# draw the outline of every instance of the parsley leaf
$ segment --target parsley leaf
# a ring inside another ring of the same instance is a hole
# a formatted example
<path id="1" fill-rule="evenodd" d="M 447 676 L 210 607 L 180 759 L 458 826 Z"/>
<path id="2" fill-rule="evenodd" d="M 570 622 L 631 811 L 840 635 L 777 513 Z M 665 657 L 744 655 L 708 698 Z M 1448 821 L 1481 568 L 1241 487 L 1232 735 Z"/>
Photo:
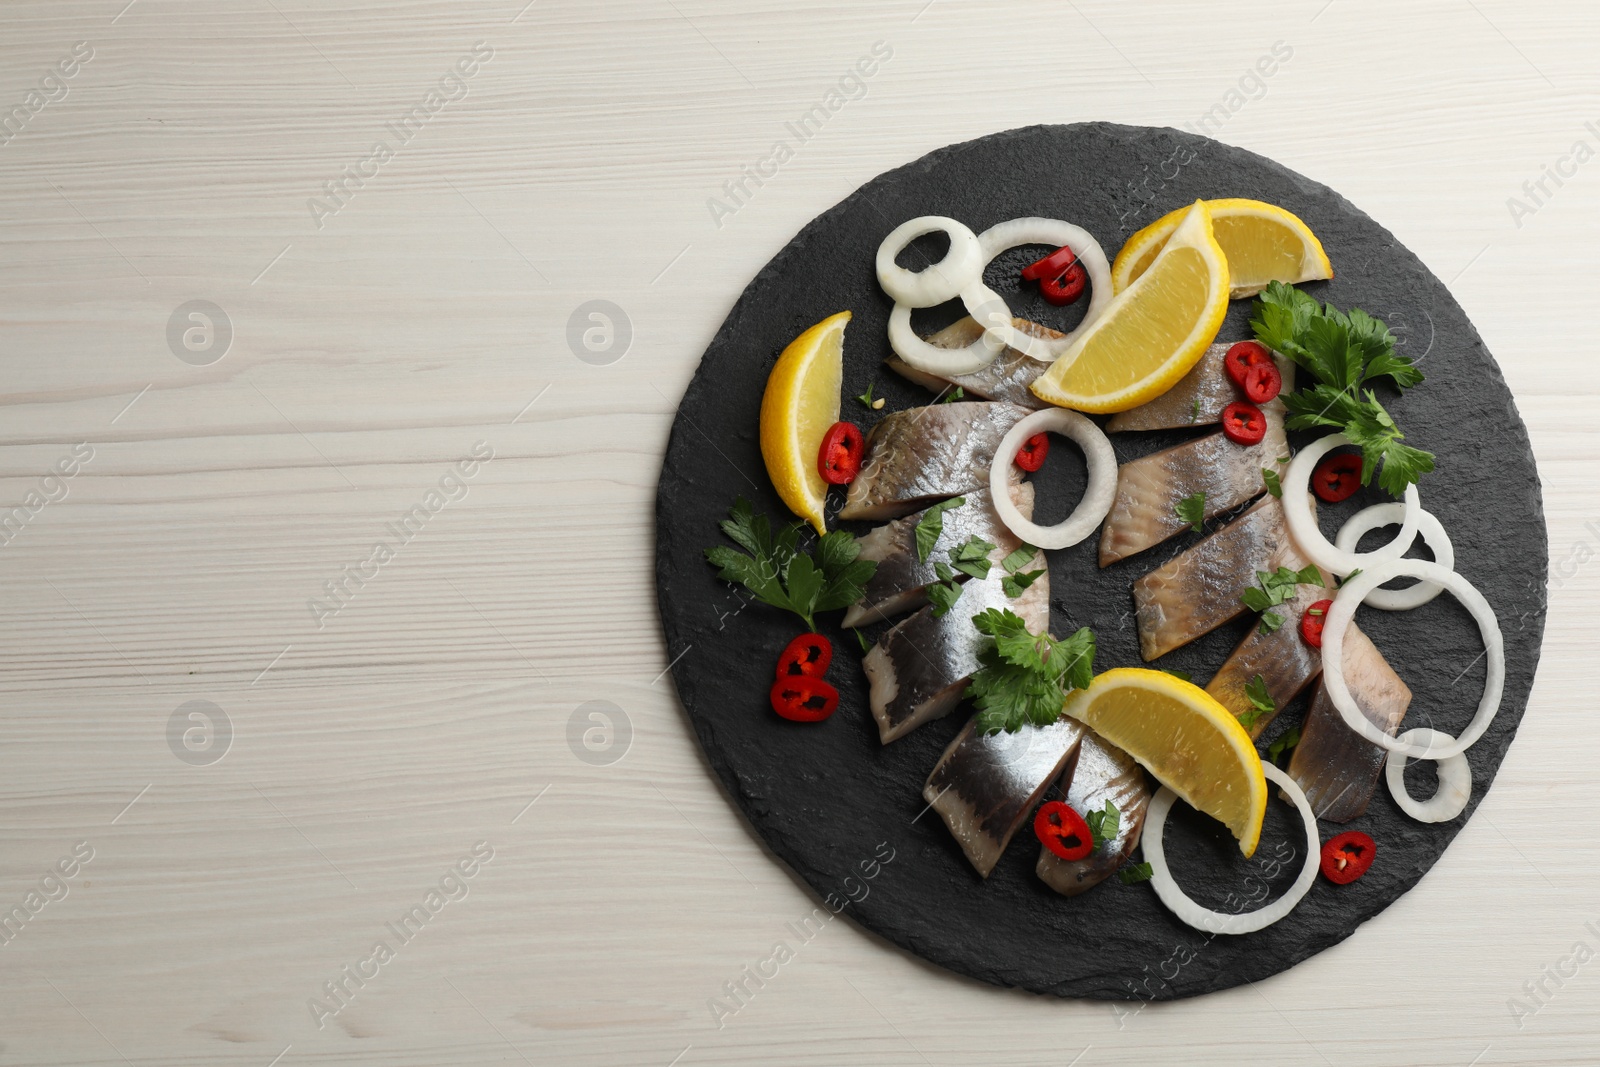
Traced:
<path id="1" fill-rule="evenodd" d="M 1357 308 L 1347 314 L 1280 282 L 1274 282 L 1259 296 L 1251 324 L 1258 340 L 1309 370 L 1318 383 L 1283 396 L 1289 429 L 1299 430 L 1326 427 L 1339 430 L 1363 451 L 1362 484 L 1369 484 L 1375 472 L 1381 486 L 1395 497 L 1435 467 L 1433 454 L 1402 444 L 1403 434 L 1366 384 L 1385 377 L 1400 391 L 1420 383 L 1424 377 L 1407 356 L 1399 355 L 1393 335 L 1382 321 Z"/>
<path id="2" fill-rule="evenodd" d="M 987 578 L 992 563 L 987 556 L 997 548 L 994 544 L 985 541 L 977 535 L 972 535 L 966 543 L 951 551 L 950 562 L 954 569 L 978 579 Z"/>
<path id="3" fill-rule="evenodd" d="M 1107 800 L 1103 810 L 1089 812 L 1085 817 L 1085 821 L 1090 830 L 1092 838 L 1092 850 L 1099 850 L 1109 841 L 1114 840 L 1119 832 L 1120 822 L 1120 813 L 1112 801 Z"/>
<path id="4" fill-rule="evenodd" d="M 1153 867 L 1147 862 L 1140 862 L 1124 866 L 1118 873 L 1119 880 L 1125 885 L 1131 885 L 1146 881 L 1153 877 Z"/>
<path id="5" fill-rule="evenodd" d="M 1163 672 L 1173 676 L 1183 681 L 1192 683 L 1192 676 L 1190 672 L 1179 669 L 1163 669 Z"/>
<path id="6" fill-rule="evenodd" d="M 1261 471 L 1264 485 L 1269 493 L 1275 497 L 1282 498 L 1281 480 L 1278 472 L 1269 468 L 1262 468 Z"/>
<path id="7" fill-rule="evenodd" d="M 1196 397 L 1192 405 L 1191 415 L 1189 420 L 1191 424 L 1195 424 L 1198 420 L 1200 409 L 1200 399 Z"/>
<path id="8" fill-rule="evenodd" d="M 750 503 L 740 496 L 730 510 L 730 517 L 719 525 L 723 532 L 746 552 L 719 545 L 705 549 L 706 560 L 719 569 L 719 578 L 746 587 L 760 602 L 797 613 L 814 632 L 816 612 L 842 608 L 860 599 L 878 564 L 858 558 L 860 550 L 855 538 L 845 531 L 833 531 L 820 539 L 813 555 L 799 552 L 797 546 L 801 524 L 795 523 L 774 533 L 766 515 L 756 516 Z"/>
<path id="9" fill-rule="evenodd" d="M 1309 564 L 1297 572 L 1281 565 L 1275 572 L 1257 571 L 1258 585 L 1248 588 L 1240 595 L 1240 599 L 1247 608 L 1256 612 L 1266 612 L 1293 599 L 1300 584 L 1323 585 L 1321 573 L 1314 564 Z M 1282 616 L 1273 615 L 1275 622 L 1268 624 L 1267 619 L 1263 617 L 1263 632 L 1271 632 L 1283 624 Z"/>
<path id="10" fill-rule="evenodd" d="M 1174 507 L 1174 512 L 1178 518 L 1191 525 L 1194 532 L 1198 533 L 1202 531 L 1205 514 L 1205 493 L 1201 491 L 1184 498 Z"/>
<path id="11" fill-rule="evenodd" d="M 1260 633 L 1269 634 L 1279 629 L 1283 624 L 1284 618 L 1281 614 L 1269 611 L 1262 614 L 1260 620 Z"/>
<path id="12" fill-rule="evenodd" d="M 1267 689 L 1263 675 L 1257 673 L 1245 687 L 1245 695 L 1253 707 L 1238 716 L 1239 723 L 1249 731 L 1265 716 L 1270 716 L 1276 713 L 1278 708 Z"/>
<path id="13" fill-rule="evenodd" d="M 869 409 L 873 409 L 876 399 L 873 393 L 875 383 L 870 383 L 864 394 L 859 395 L 855 398 L 865 407 Z"/>
<path id="14" fill-rule="evenodd" d="M 1029 572 L 1002 577 L 1002 590 L 1008 598 L 1016 599 L 1040 577 L 1047 572 L 1042 568 Z"/>
<path id="15" fill-rule="evenodd" d="M 932 607 L 932 613 L 936 618 L 945 615 L 959 598 L 963 590 L 960 582 L 955 579 L 954 572 L 948 565 L 942 562 L 935 562 L 934 568 L 939 580 L 926 586 L 926 595 Z"/>
<path id="16" fill-rule="evenodd" d="M 952 403 L 963 399 L 965 395 L 963 387 L 959 386 L 955 386 L 940 397 L 938 403 Z"/>
<path id="17" fill-rule="evenodd" d="M 1281 735 L 1270 744 L 1268 750 L 1268 760 L 1276 764 L 1279 762 L 1281 756 L 1292 751 L 1299 743 L 1301 734 L 1299 726 L 1295 726 Z"/>
<path id="18" fill-rule="evenodd" d="M 1034 546 L 1023 542 L 1020 547 L 1005 557 L 1001 565 L 1007 574 L 1014 574 L 1024 565 L 1031 561 L 1039 550 Z"/>
<path id="19" fill-rule="evenodd" d="M 929 555 L 943 530 L 943 512 L 966 504 L 965 497 L 956 497 L 926 509 L 922 518 L 915 526 L 915 545 L 919 563 L 926 563 Z"/>
<path id="20" fill-rule="evenodd" d="M 967 692 L 978 706 L 977 727 L 982 733 L 1013 732 L 1026 725 L 1049 725 L 1059 718 L 1067 692 L 1086 687 L 1092 680 L 1096 638 L 1086 626 L 1061 642 L 1046 634 L 1034 635 L 1027 630 L 1024 620 L 1009 610 L 990 608 L 972 618 L 977 631 L 994 638 L 994 645 L 979 651 L 980 668 L 973 676 Z"/>

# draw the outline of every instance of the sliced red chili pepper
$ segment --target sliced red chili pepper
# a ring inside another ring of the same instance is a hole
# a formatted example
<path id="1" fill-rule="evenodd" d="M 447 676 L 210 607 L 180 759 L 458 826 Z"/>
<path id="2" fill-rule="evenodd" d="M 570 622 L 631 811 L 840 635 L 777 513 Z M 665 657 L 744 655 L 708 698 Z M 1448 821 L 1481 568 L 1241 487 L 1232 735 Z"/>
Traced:
<path id="1" fill-rule="evenodd" d="M 1047 456 L 1049 448 L 1049 441 L 1047 433 L 1039 433 L 1027 439 L 1016 454 L 1015 462 L 1023 471 L 1036 472 L 1041 468 Z"/>
<path id="2" fill-rule="evenodd" d="M 1336 503 L 1346 500 L 1359 489 L 1363 461 L 1360 455 L 1347 453 L 1330 456 L 1322 460 L 1314 469 L 1311 480 L 1313 491 L 1318 498 L 1327 503 Z"/>
<path id="3" fill-rule="evenodd" d="M 1260 442 L 1264 437 L 1266 429 L 1266 420 L 1262 411 L 1251 403 L 1236 401 L 1227 405 L 1223 410 L 1221 420 L 1223 432 L 1230 440 L 1243 445 L 1253 445 Z"/>
<path id="4" fill-rule="evenodd" d="M 850 422 L 837 422 L 824 435 L 819 451 L 818 462 L 819 473 L 826 482 L 835 485 L 847 485 L 859 474 L 864 448 L 864 440 L 861 430 Z"/>
<path id="5" fill-rule="evenodd" d="M 833 655 L 832 645 L 828 638 L 818 633 L 803 633 L 791 640 L 780 656 L 776 670 L 778 681 L 794 676 L 822 677 L 826 674 Z"/>
<path id="6" fill-rule="evenodd" d="M 839 693 L 833 686 L 820 678 L 803 675 L 794 675 L 777 679 L 770 692 L 770 702 L 775 712 L 786 719 L 799 722 L 814 722 L 824 720 L 833 714 L 839 704 Z"/>
<path id="7" fill-rule="evenodd" d="M 1360 831 L 1347 831 L 1336 836 L 1328 841 L 1321 850 L 1320 868 L 1323 875 L 1336 884 L 1342 885 L 1351 883 L 1362 876 L 1371 867 L 1375 854 L 1375 843 L 1372 837 Z"/>
<path id="8" fill-rule="evenodd" d="M 1054 306 L 1064 306 L 1072 303 L 1081 297 L 1087 283 L 1087 274 L 1070 246 L 1063 245 L 1054 252 L 1023 269 L 1020 276 L 1026 280 L 1035 280 L 1039 282 L 1041 295 Z"/>
<path id="9" fill-rule="evenodd" d="M 1333 603 L 1331 599 L 1323 599 L 1312 604 L 1301 617 L 1300 626 L 1301 635 L 1309 646 L 1320 649 L 1322 645 L 1322 636 L 1327 614 Z"/>
<path id="10" fill-rule="evenodd" d="M 1274 399 L 1280 394 L 1282 387 L 1282 376 L 1275 363 L 1270 361 L 1250 366 L 1246 371 L 1241 388 L 1246 398 L 1252 403 L 1259 405 L 1267 403 Z"/>
<path id="11" fill-rule="evenodd" d="M 1265 364 L 1275 365 L 1270 352 L 1265 346 L 1255 341 L 1242 341 L 1231 346 L 1225 355 L 1224 364 L 1225 371 L 1231 380 L 1238 386 L 1243 387 L 1247 371 L 1253 366 Z"/>
<path id="12" fill-rule="evenodd" d="M 1061 801 L 1048 801 L 1040 807 L 1034 821 L 1034 831 L 1041 843 L 1056 856 L 1067 861 L 1079 860 L 1088 856 L 1093 849 L 1093 836 L 1085 821 L 1073 808 Z"/>

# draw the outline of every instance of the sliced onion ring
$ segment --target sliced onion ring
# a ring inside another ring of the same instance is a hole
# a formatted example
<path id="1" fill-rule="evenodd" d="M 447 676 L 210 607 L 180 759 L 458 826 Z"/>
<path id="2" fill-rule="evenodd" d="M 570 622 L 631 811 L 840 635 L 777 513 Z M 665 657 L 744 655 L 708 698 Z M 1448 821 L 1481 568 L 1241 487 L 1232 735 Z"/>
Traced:
<path id="1" fill-rule="evenodd" d="M 1471 796 L 1472 778 L 1470 766 L 1463 752 L 1438 759 L 1438 787 L 1434 795 L 1426 801 L 1419 802 L 1408 794 L 1404 779 L 1404 771 L 1407 761 L 1406 753 L 1392 750 L 1387 759 L 1386 782 L 1397 804 L 1406 814 L 1419 821 L 1427 823 L 1445 822 L 1455 818 L 1464 810 Z M 1399 740 L 1410 743 L 1415 739 L 1445 745 L 1456 740 L 1443 732 L 1425 728 L 1414 728 L 1401 735 Z"/>
<path id="2" fill-rule="evenodd" d="M 1344 551 L 1329 543 L 1321 532 L 1307 497 L 1310 477 L 1315 464 L 1330 450 L 1351 443 L 1342 433 L 1334 433 L 1318 440 L 1295 455 L 1282 479 L 1282 499 L 1286 522 L 1292 538 L 1305 557 L 1325 570 L 1343 577 L 1357 570 L 1366 570 L 1403 556 L 1416 538 L 1421 508 L 1419 495 L 1414 483 L 1407 486 L 1404 495 L 1404 513 L 1400 531 L 1394 540 L 1379 549 L 1364 554 Z"/>
<path id="3" fill-rule="evenodd" d="M 1338 532 L 1334 544 L 1342 552 L 1353 553 L 1362 535 L 1374 529 L 1403 522 L 1404 504 L 1399 501 L 1369 506 L 1350 518 Z M 1373 607 L 1388 611 L 1410 610 L 1428 603 L 1444 591 L 1444 586 L 1431 582 L 1420 582 L 1412 586 L 1396 590 L 1377 588 L 1366 598 L 1366 603 Z M 1432 513 L 1422 509 L 1419 514 L 1419 534 L 1433 551 L 1435 560 L 1440 566 L 1453 570 L 1454 564 L 1453 547 L 1441 523 Z"/>
<path id="4" fill-rule="evenodd" d="M 876 272 L 880 285 L 896 303 L 916 308 L 935 306 L 951 299 L 976 282 L 981 282 L 984 260 L 979 242 L 972 230 L 957 220 L 942 216 L 930 215 L 912 219 L 895 228 L 880 244 L 876 258 Z M 949 237 L 950 245 L 946 255 L 938 262 L 919 272 L 913 272 L 895 264 L 895 257 L 915 239 L 933 232 L 943 232 Z"/>
<path id="5" fill-rule="evenodd" d="M 1433 562 L 1416 559 L 1397 559 L 1364 571 L 1343 584 L 1324 620 L 1322 639 L 1323 680 L 1327 692 L 1347 726 L 1368 740 L 1392 752 L 1399 752 L 1411 758 L 1440 760 L 1463 752 L 1482 736 L 1499 709 L 1505 678 L 1504 642 L 1495 613 L 1486 600 L 1466 578 Z M 1487 675 L 1483 696 L 1472 720 L 1457 740 L 1436 732 L 1422 745 L 1391 737 L 1370 721 L 1361 711 L 1348 690 L 1341 663 L 1344 636 L 1356 609 L 1377 586 L 1402 575 L 1442 584 L 1466 607 L 1478 624 L 1485 645 Z"/>
<path id="6" fill-rule="evenodd" d="M 915 332 L 911 324 L 911 306 L 897 302 L 891 312 L 888 324 L 888 338 L 893 351 L 906 363 L 916 369 L 935 376 L 946 377 L 973 373 L 994 361 L 1003 347 L 990 332 L 984 331 L 968 346 L 961 348 L 944 348 L 926 341 Z M 960 293 L 969 313 L 980 322 L 1005 308 L 1003 301 L 980 283 L 974 283 Z"/>
<path id="7" fill-rule="evenodd" d="M 1053 408 L 1035 412 L 1023 418 L 1010 429 L 998 447 L 991 466 L 990 484 L 995 510 L 1010 531 L 1028 543 L 1043 549 L 1061 549 L 1077 544 L 1093 533 L 1109 512 L 1115 496 L 1118 469 L 1114 451 L 1102 430 L 1084 415 L 1067 409 Z M 1080 445 L 1087 461 L 1088 481 L 1083 497 L 1069 517 L 1055 526 L 1042 527 L 1024 518 L 1012 502 L 1009 491 L 1009 470 L 1017 452 L 1027 438 L 1045 430 L 1056 431 Z"/>
<path id="8" fill-rule="evenodd" d="M 1296 880 L 1283 896 L 1255 911 L 1227 914 L 1204 908 L 1188 897 L 1176 883 L 1166 862 L 1162 840 L 1166 818 L 1177 795 L 1168 787 L 1161 788 L 1149 804 L 1142 841 L 1144 858 L 1152 868 L 1151 883 L 1160 901 L 1181 920 L 1200 931 L 1223 934 L 1246 934 L 1265 928 L 1288 915 L 1309 890 L 1319 869 L 1321 849 L 1315 815 L 1299 785 L 1284 772 L 1269 762 L 1262 763 L 1265 776 L 1278 784 L 1300 812 L 1306 828 L 1306 853 L 1305 864 Z"/>
<path id="9" fill-rule="evenodd" d="M 1058 338 L 1050 339 L 1038 338 L 1016 329 L 1010 314 L 992 316 L 987 320 L 974 315 L 1000 342 L 1043 362 L 1053 362 L 1069 348 L 1080 333 L 1097 319 L 1113 297 L 1109 263 L 1103 249 L 1089 232 L 1065 221 L 1039 217 L 1023 217 L 999 223 L 977 236 L 984 268 L 1003 251 L 1025 244 L 1042 244 L 1054 247 L 1069 245 L 1089 276 L 1091 288 L 1089 305 L 1083 318 L 1075 329 Z M 989 290 L 994 299 L 1003 299 Z"/>

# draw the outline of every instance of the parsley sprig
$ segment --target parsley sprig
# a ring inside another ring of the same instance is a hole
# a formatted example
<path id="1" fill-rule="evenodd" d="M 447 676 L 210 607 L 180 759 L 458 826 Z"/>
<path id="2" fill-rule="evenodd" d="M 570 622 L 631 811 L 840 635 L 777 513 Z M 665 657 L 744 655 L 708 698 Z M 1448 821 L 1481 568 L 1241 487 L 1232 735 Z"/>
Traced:
<path id="1" fill-rule="evenodd" d="M 1022 542 L 1019 548 L 1006 556 L 1001 565 L 1007 574 L 1002 579 L 1002 589 L 1006 596 L 1013 599 L 1017 598 L 1039 578 L 1046 573 L 1044 567 L 1019 574 L 1020 568 L 1035 559 L 1039 550 L 1034 546 Z"/>
<path id="2" fill-rule="evenodd" d="M 1087 626 L 1060 642 L 1047 634 L 1030 634 L 1023 619 L 1011 611 L 991 608 L 973 617 L 973 624 L 981 633 L 994 638 L 994 644 L 979 651 L 980 669 L 974 674 L 967 692 L 978 706 L 977 727 L 981 733 L 1013 732 L 1026 725 L 1046 726 L 1059 719 L 1067 692 L 1087 687 L 1092 679 L 1096 637 Z"/>
<path id="3" fill-rule="evenodd" d="M 721 579 L 746 587 L 761 602 L 798 614 L 812 632 L 816 632 L 815 613 L 843 608 L 861 598 L 878 565 L 870 560 L 859 560 L 860 547 L 847 531 L 832 531 L 821 538 L 810 555 L 797 549 L 802 523 L 795 523 L 773 532 L 768 516 L 754 514 L 752 504 L 740 496 L 719 528 L 746 552 L 740 552 L 723 545 L 705 549 L 706 560 L 718 568 Z"/>
<path id="4" fill-rule="evenodd" d="M 1346 313 L 1280 282 L 1273 282 L 1259 297 L 1251 324 L 1258 341 L 1291 359 L 1315 376 L 1317 384 L 1283 396 L 1290 430 L 1330 427 L 1340 430 L 1363 451 L 1362 484 L 1369 484 L 1375 471 L 1380 485 L 1393 496 L 1401 496 L 1407 486 L 1434 469 L 1434 454 L 1401 443 L 1404 435 L 1367 385 L 1385 377 L 1401 391 L 1422 382 L 1423 376 L 1408 357 L 1396 353 L 1394 338 L 1384 323 L 1358 308 Z"/>
<path id="5" fill-rule="evenodd" d="M 1205 518 L 1205 494 L 1202 490 L 1180 500 L 1174 507 L 1174 513 L 1181 520 L 1192 527 L 1193 531 L 1197 533 L 1202 532 Z"/>

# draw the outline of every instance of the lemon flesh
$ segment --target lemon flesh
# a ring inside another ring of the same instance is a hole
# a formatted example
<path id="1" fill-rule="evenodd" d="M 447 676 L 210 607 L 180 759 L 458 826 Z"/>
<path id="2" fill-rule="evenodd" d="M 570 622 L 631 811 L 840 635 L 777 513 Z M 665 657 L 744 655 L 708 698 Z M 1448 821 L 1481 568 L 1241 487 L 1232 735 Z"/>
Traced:
<path id="1" fill-rule="evenodd" d="M 1205 201 L 1211 214 L 1214 235 L 1229 263 L 1231 299 L 1253 296 L 1274 280 L 1291 284 L 1333 278 L 1332 266 L 1318 238 L 1297 216 L 1275 205 L 1239 197 Z M 1112 267 L 1113 291 L 1119 293 L 1147 271 L 1188 210 L 1184 208 L 1170 213 L 1131 236 L 1117 256 Z"/>
<path id="2" fill-rule="evenodd" d="M 1122 411 L 1141 405 L 1170 389 L 1200 359 L 1222 325 L 1228 304 L 1230 265 L 1215 239 L 1205 202 L 1195 201 L 1143 274 L 1110 301 L 1103 313 L 1030 388 L 1039 398 L 1060 406 L 1096 413 Z"/>
<path id="3" fill-rule="evenodd" d="M 1259 842 L 1267 799 L 1265 775 L 1253 743 L 1234 715 L 1201 688 L 1161 671 L 1139 668 L 1118 668 L 1097 675 L 1087 689 L 1073 693 L 1066 702 L 1063 713 L 1084 723 L 1113 745 L 1123 749 L 1187 803 L 1219 820 L 1234 834 L 1245 857 L 1253 854 Z"/>
<path id="4" fill-rule="evenodd" d="M 820 534 L 826 533 L 825 507 L 827 486 L 818 469 L 818 456 L 823 436 L 839 419 L 843 365 L 842 336 L 852 314 L 846 310 L 821 321 L 795 338 L 784 350 L 769 375 L 760 410 L 760 444 L 768 475 L 786 505 L 794 514 L 811 523 Z"/>

